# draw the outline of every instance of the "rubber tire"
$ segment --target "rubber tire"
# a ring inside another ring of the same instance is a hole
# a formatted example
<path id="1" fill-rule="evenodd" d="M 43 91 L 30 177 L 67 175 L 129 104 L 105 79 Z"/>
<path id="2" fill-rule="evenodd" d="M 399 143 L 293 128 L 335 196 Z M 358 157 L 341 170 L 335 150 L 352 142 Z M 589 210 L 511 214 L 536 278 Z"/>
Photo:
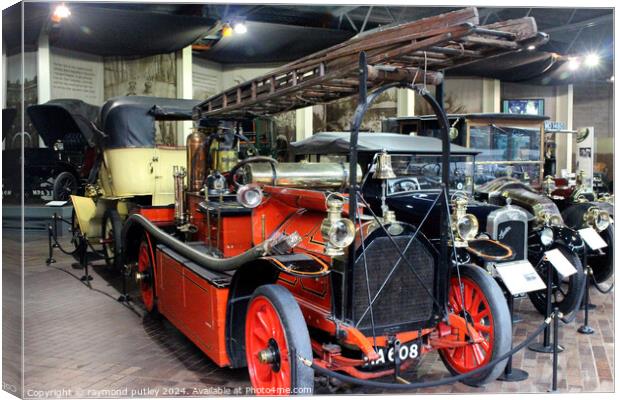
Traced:
<path id="1" fill-rule="evenodd" d="M 113 257 L 109 257 L 107 249 L 107 244 L 103 244 L 103 252 L 106 264 L 112 272 L 121 272 L 123 267 L 122 250 L 122 231 L 123 223 L 121 217 L 116 209 L 107 209 L 102 220 L 101 233 L 101 238 L 106 239 L 106 231 L 105 233 L 107 222 L 110 220 L 112 224 L 112 230 L 114 245 L 114 252 Z"/>
<path id="2" fill-rule="evenodd" d="M 66 201 L 70 200 L 69 194 L 67 196 L 65 190 L 65 185 L 61 184 L 63 180 L 67 180 L 70 184 L 71 191 L 70 194 L 76 194 L 78 187 L 78 180 L 71 172 L 65 171 L 57 175 L 54 180 L 53 187 L 53 201 Z"/>
<path id="3" fill-rule="evenodd" d="M 490 308 L 493 319 L 493 328 L 494 340 L 491 361 L 495 360 L 499 356 L 506 354 L 511 350 L 512 344 L 512 321 L 508 306 L 503 292 L 500 286 L 495 279 L 479 266 L 470 264 L 460 266 L 460 276 L 469 278 L 477 284 L 486 298 Z M 484 385 L 497 379 L 504 371 L 508 360 L 504 359 L 492 368 L 484 373 L 460 381 L 467 385 L 476 387 Z M 439 351 L 440 357 L 442 361 L 451 374 L 456 375 L 460 373 L 453 369 L 450 365 L 444 358 L 443 352 Z"/>
<path id="4" fill-rule="evenodd" d="M 248 304 L 248 308 L 254 299 L 260 296 L 265 297 L 274 307 L 280 319 L 280 321 L 285 331 L 285 335 L 289 348 L 294 347 L 298 353 L 305 359 L 312 360 L 313 356 L 310 338 L 307 326 L 303 315 L 297 302 L 291 293 L 285 288 L 279 285 L 273 284 L 266 284 L 258 287 L 254 292 L 252 298 Z M 314 390 L 314 370 L 310 367 L 306 366 L 301 360 L 296 359 L 295 364 L 291 363 L 291 389 L 298 388 L 305 388 L 300 394 L 307 395 L 312 394 Z"/>
<path id="5" fill-rule="evenodd" d="M 552 307 L 557 305 L 560 311 L 566 315 L 577 309 L 581 301 L 584 286 L 585 274 L 580 257 L 565 246 L 560 244 L 557 244 L 552 247 L 559 249 L 563 254 L 574 266 L 577 272 L 569 277 L 569 289 L 568 296 L 559 303 L 552 303 Z M 528 292 L 528 296 L 536 309 L 541 315 L 545 315 L 547 306 L 546 295 L 546 289 L 533 292 Z M 542 280 L 546 283 L 547 278 L 546 273 L 537 270 Z M 539 260 L 530 260 L 531 263 L 535 268 Z"/>
<path id="6" fill-rule="evenodd" d="M 145 245 L 147 249 L 149 264 L 151 272 L 151 283 L 153 290 L 153 302 L 152 309 L 149 310 L 145 304 L 145 309 L 150 317 L 156 319 L 160 319 L 161 315 L 158 309 L 157 301 L 157 297 L 155 284 L 154 269 L 154 263 L 153 259 L 151 255 L 151 249 L 147 240 L 145 236 L 141 241 L 139 246 Z M 143 300 L 141 292 L 140 296 L 142 301 Z M 137 256 L 139 256 L 140 249 Z M 139 291 L 141 289 L 138 287 Z"/>
<path id="7" fill-rule="evenodd" d="M 601 236 L 609 246 L 603 249 L 607 254 L 603 256 L 592 256 L 588 258 L 588 262 L 592 269 L 594 280 L 598 283 L 602 283 L 608 280 L 614 273 L 613 255 L 614 245 L 614 227 L 612 223 L 605 231 L 600 233 Z"/>

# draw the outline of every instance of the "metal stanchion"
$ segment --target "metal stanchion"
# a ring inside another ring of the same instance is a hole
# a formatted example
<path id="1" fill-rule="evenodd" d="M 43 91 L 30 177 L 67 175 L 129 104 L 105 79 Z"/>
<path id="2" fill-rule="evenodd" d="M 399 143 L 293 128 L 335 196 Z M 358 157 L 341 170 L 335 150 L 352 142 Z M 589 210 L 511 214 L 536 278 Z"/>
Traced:
<path id="1" fill-rule="evenodd" d="M 127 292 L 127 280 L 131 273 L 131 265 L 124 265 L 123 268 L 125 269 L 122 273 L 122 293 L 117 299 L 118 302 L 124 303 L 128 303 L 131 301 L 131 297 Z"/>
<path id="2" fill-rule="evenodd" d="M 48 224 L 48 257 L 46 260 L 46 265 L 49 265 L 56 262 L 56 261 L 53 257 L 53 247 L 54 249 L 53 242 L 53 228 L 51 224 Z"/>
<path id="3" fill-rule="evenodd" d="M 90 286 L 90 282 L 94 278 L 89 274 L 88 270 L 87 247 L 86 238 L 80 234 L 80 263 L 84 270 L 84 275 L 80 279 L 81 281 L 86 282 L 87 285 Z"/>
<path id="4" fill-rule="evenodd" d="M 528 349 L 535 352 L 546 353 L 553 353 L 555 344 L 552 346 L 550 342 L 550 334 L 551 334 L 549 325 L 547 325 L 544 330 L 543 338 L 543 342 L 534 343 L 529 346 L 528 345 Z M 547 301 L 546 308 L 545 319 L 552 317 L 552 300 L 553 292 L 552 294 L 553 278 L 553 268 L 549 262 L 547 266 L 546 289 Z M 556 351 L 560 352 L 564 350 L 559 344 Z"/>
<path id="5" fill-rule="evenodd" d="M 583 307 L 584 313 L 584 320 L 583 325 L 580 326 L 577 331 L 582 334 L 590 335 L 595 332 L 593 328 L 589 325 L 589 313 L 590 307 L 586 306 Z M 591 283 L 592 275 L 592 271 L 590 267 L 587 267 L 585 271 L 586 271 L 586 278 L 583 303 L 587 306 L 589 303 L 589 288 Z"/>
<path id="6" fill-rule="evenodd" d="M 586 276 L 587 285 L 584 291 L 588 292 L 591 282 L 589 279 L 588 270 L 589 268 L 588 263 L 587 248 L 587 244 L 584 244 L 584 247 L 582 255 L 582 263 Z M 580 307 L 581 310 L 585 310 L 586 308 L 590 310 L 595 309 L 597 306 L 594 304 L 590 303 L 589 296 L 584 295 L 584 297 Z"/>
<path id="7" fill-rule="evenodd" d="M 525 380 L 530 376 L 527 372 L 521 369 L 517 368 L 513 368 L 512 363 L 512 355 L 508 359 L 504 372 L 498 379 L 499 381 L 516 382 Z M 514 298 L 512 294 L 508 292 L 507 301 L 508 305 L 510 314 L 512 318 L 514 314 Z"/>
<path id="8" fill-rule="evenodd" d="M 558 348 L 560 347 L 558 342 L 559 338 L 559 321 L 561 317 L 558 307 L 555 307 L 553 313 L 553 347 L 552 370 L 552 385 L 551 392 L 556 392 L 557 390 L 558 359 Z"/>

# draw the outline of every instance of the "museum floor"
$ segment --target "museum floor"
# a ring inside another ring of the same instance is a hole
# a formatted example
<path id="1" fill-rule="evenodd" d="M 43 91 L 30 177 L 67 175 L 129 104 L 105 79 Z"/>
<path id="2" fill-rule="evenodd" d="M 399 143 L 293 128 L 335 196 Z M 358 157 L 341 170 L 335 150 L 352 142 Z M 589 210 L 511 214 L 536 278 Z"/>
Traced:
<path id="1" fill-rule="evenodd" d="M 168 322 L 149 318 L 138 303 L 126 308 L 116 301 L 120 286 L 119 278 L 111 279 L 100 262 L 95 263 L 91 290 L 78 280 L 82 270 L 72 268 L 72 258 L 56 252 L 57 263 L 46 267 L 47 239 L 39 236 L 26 242 L 25 289 L 25 398 L 57 393 L 64 397 L 75 397 L 212 395 L 239 388 L 242 395 L 249 382 L 246 370 L 219 369 Z M 597 332 L 589 337 L 575 332 L 582 318 L 561 329 L 561 344 L 567 348 L 560 356 L 559 389 L 563 392 L 613 391 L 614 336 L 613 295 L 603 296 L 594 292 L 592 301 L 599 306 L 591 315 L 591 324 Z M 513 365 L 529 371 L 530 379 L 520 383 L 495 382 L 483 388 L 473 388 L 460 384 L 424 389 L 424 393 L 481 392 L 546 392 L 551 386 L 551 355 L 522 351 L 515 356 Z M 19 283 L 16 273 L 19 240 L 17 235 L 3 235 L 3 261 L 4 287 L 14 292 Z M 517 312 L 525 320 L 515 325 L 514 343 L 521 342 L 540 320 L 527 299 L 515 301 Z M 437 355 L 433 352 L 421 360 L 418 372 L 421 379 L 429 380 L 448 375 Z M 378 393 L 375 389 L 353 387 L 342 393 Z M 18 320 L 4 317 L 4 334 L 13 327 Z M 317 393 L 329 393 L 326 387 L 318 386 Z"/>

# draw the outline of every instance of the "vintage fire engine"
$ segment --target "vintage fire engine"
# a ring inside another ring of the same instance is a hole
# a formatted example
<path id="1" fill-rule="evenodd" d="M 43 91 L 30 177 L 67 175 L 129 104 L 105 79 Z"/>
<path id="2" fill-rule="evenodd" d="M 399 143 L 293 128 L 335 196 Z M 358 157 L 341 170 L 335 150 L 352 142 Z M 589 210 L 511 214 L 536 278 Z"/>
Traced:
<path id="1" fill-rule="evenodd" d="M 467 9 L 371 33 L 303 59 L 272 73 L 230 89 L 203 102 L 194 109 L 195 120 L 228 120 L 288 110 L 349 95 L 353 91 L 359 91 L 359 103 L 351 129 L 350 163 L 279 163 L 263 156 L 239 160 L 231 139 L 237 133 L 224 123 L 208 135 L 197 129 L 187 140 L 187 169 L 175 169 L 175 204 L 170 206 L 138 206 L 130 212 L 123 229 L 124 262 L 133 267 L 146 310 L 161 313 L 221 367 L 247 367 L 253 387 L 261 394 L 306 394 L 314 389 L 314 365 L 365 380 L 398 375 L 425 353 L 437 350 L 448 370 L 454 374 L 469 373 L 463 382 L 476 385 L 492 381 L 504 370 L 505 360 L 494 362 L 510 350 L 512 335 L 510 315 L 500 287 L 484 269 L 451 263 L 448 251 L 450 216 L 446 199 L 440 221 L 443 227 L 440 246 L 433 246 L 417 227 L 394 219 L 388 209 L 380 217 L 369 212 L 359 188 L 362 177 L 357 161 L 357 139 L 363 115 L 378 95 L 391 88 L 406 87 L 416 90 L 432 107 L 440 120 L 446 121 L 444 112 L 421 83 L 437 84 L 442 74 L 419 68 L 419 51 L 433 51 L 435 63 L 456 55 L 450 66 L 522 48 L 546 40 L 530 18 L 477 28 L 477 10 Z M 447 122 L 442 125 L 444 182 L 448 185 L 449 138 Z M 476 373 L 479 368 L 493 362 L 492 366 Z"/>

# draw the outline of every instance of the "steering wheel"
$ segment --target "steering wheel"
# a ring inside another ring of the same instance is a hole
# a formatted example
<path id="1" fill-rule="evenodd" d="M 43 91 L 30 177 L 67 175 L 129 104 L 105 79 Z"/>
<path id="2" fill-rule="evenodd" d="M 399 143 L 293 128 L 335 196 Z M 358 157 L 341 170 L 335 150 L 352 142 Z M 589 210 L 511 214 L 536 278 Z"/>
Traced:
<path id="1" fill-rule="evenodd" d="M 420 184 L 415 180 L 413 179 L 408 178 L 404 178 L 397 181 L 392 185 L 395 192 L 405 192 L 410 191 L 421 190 Z"/>
<path id="2" fill-rule="evenodd" d="M 277 160 L 270 157 L 264 156 L 253 156 L 255 157 L 250 157 L 240 161 L 232 167 L 228 175 L 228 181 L 229 185 L 233 185 L 236 189 L 242 185 L 237 181 L 237 176 L 240 169 L 244 166 L 251 163 L 262 162 L 267 162 L 271 164 L 274 168 L 278 164 Z"/>

